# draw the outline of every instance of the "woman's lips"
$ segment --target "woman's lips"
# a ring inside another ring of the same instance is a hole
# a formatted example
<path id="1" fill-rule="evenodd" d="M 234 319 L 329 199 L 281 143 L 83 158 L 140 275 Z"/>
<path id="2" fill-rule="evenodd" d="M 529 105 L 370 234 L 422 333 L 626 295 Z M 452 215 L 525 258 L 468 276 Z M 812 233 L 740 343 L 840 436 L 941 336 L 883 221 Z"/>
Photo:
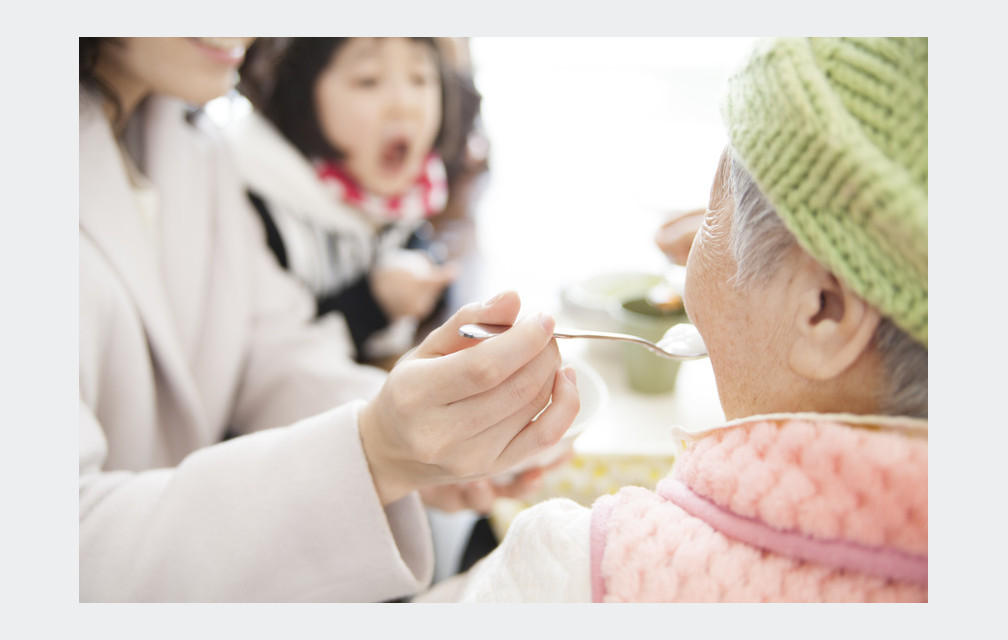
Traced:
<path id="1" fill-rule="evenodd" d="M 217 61 L 232 65 L 240 65 L 244 58 L 246 50 L 246 39 L 240 38 L 192 38 L 192 40 L 204 54 L 212 58 Z"/>

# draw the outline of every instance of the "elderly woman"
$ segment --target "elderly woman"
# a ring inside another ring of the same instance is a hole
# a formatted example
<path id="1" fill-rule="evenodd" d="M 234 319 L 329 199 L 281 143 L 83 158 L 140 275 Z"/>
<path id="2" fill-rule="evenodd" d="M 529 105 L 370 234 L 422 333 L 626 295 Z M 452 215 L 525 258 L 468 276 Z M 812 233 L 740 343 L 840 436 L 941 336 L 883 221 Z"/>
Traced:
<path id="1" fill-rule="evenodd" d="M 709 206 L 688 258 L 685 300 L 688 313 L 707 344 L 727 425 L 679 435 L 687 445 L 655 492 L 632 486 L 601 498 L 589 509 L 558 498 L 521 512 L 498 549 L 464 576 L 438 587 L 424 599 L 536 601 L 927 601 L 927 39 L 782 39 L 761 42 L 729 83 L 723 110 L 730 140 L 714 177 Z"/>

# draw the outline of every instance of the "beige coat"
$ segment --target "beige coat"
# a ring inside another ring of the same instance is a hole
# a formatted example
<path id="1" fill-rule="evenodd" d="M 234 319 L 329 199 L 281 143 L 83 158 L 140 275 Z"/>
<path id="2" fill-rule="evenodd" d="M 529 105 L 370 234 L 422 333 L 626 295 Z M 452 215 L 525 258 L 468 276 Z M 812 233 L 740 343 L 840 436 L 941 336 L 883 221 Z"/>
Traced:
<path id="1" fill-rule="evenodd" d="M 161 98 L 142 105 L 131 140 L 140 151 L 140 167 L 156 188 L 158 216 L 150 230 L 139 215 L 116 140 L 91 100 L 82 93 L 80 117 L 79 262 L 79 551 L 80 601 L 371 601 L 397 598 L 421 590 L 433 576 L 433 553 L 425 511 L 415 493 L 383 510 L 376 494 L 357 431 L 357 410 L 384 380 L 384 372 L 353 364 L 345 325 L 335 319 L 312 324 L 313 298 L 276 265 L 211 130 L 185 122 L 182 104 Z M 246 435 L 225 441 L 225 433 Z"/>

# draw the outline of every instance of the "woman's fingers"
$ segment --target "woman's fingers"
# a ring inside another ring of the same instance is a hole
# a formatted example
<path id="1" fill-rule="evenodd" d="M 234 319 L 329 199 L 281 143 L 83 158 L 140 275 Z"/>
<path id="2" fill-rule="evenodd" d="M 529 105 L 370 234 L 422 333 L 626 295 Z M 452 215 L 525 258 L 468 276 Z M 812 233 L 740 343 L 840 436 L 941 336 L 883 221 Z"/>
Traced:
<path id="1" fill-rule="evenodd" d="M 377 397 L 362 408 L 358 416 L 361 441 L 382 503 L 386 505 L 418 487 L 465 479 L 478 479 L 500 472 L 560 440 L 578 411 L 577 389 L 571 380 L 559 374 L 560 354 L 552 335 L 554 320 L 546 315 L 531 316 L 514 323 L 521 304 L 516 293 L 507 291 L 482 304 L 466 305 L 393 368 Z M 501 335 L 481 341 L 464 338 L 457 333 L 460 326 L 470 322 L 514 325 Z"/>
<path id="2" fill-rule="evenodd" d="M 509 483 L 503 485 L 499 484 L 494 485 L 495 490 L 498 497 L 519 498 L 519 499 L 528 497 L 542 487 L 545 470 L 540 467 L 525 470 L 516 475 Z"/>
<path id="3" fill-rule="evenodd" d="M 490 427 L 463 444 L 464 452 L 460 459 L 470 464 L 477 461 L 487 467 L 491 474 L 504 472 L 526 459 L 557 443 L 572 424 L 580 407 L 575 377 L 570 367 L 556 373 L 551 383 L 551 397 L 544 409 L 527 422 L 513 416 Z M 484 462 L 482 456 L 496 456 L 491 460 Z"/>
<path id="4" fill-rule="evenodd" d="M 537 416 L 533 422 L 519 432 L 502 452 L 499 458 L 503 470 L 513 467 L 521 461 L 558 442 L 570 427 L 576 417 L 580 407 L 579 396 L 573 369 L 566 368 L 556 373 L 551 401 L 542 413 Z"/>
<path id="5" fill-rule="evenodd" d="M 489 513 L 497 496 L 495 489 L 490 480 L 486 479 L 483 479 L 463 485 L 463 500 L 466 508 L 474 510 L 483 515 Z"/>
<path id="6" fill-rule="evenodd" d="M 467 432 L 468 436 L 465 440 L 459 440 L 456 454 L 452 457 L 453 463 L 452 472 L 457 475 L 468 477 L 502 470 L 497 461 L 500 455 L 518 433 L 528 425 L 549 405 L 555 384 L 556 364 L 545 377 L 545 382 L 532 397 L 519 406 L 520 399 L 510 400 L 503 386 L 450 407 L 450 421 L 458 426 L 458 433 Z"/>
<path id="7" fill-rule="evenodd" d="M 453 353 L 477 345 L 478 341 L 460 336 L 458 330 L 462 325 L 470 323 L 483 323 L 513 325 L 521 307 L 518 295 L 515 291 L 505 291 L 481 303 L 471 303 L 463 306 L 450 317 L 444 324 L 430 332 L 415 351 L 415 357 L 433 358 Z"/>
<path id="8" fill-rule="evenodd" d="M 547 380 L 558 367 L 560 358 L 551 334 L 556 322 L 548 315 L 538 314 L 521 319 L 506 332 L 488 339 L 478 340 L 458 336 L 458 329 L 464 322 L 456 326 L 450 321 L 446 326 L 453 325 L 455 337 L 436 336 L 432 347 L 461 343 L 465 348 L 434 359 L 418 362 L 417 366 L 426 369 L 434 401 L 445 404 L 455 403 L 489 391 L 500 391 L 491 397 L 503 398 L 506 403 L 509 391 L 520 397 L 522 390 L 532 386 L 537 388 Z M 553 359 L 552 372 L 542 365 L 528 367 L 543 355 Z M 422 344 L 412 355 L 416 358 L 425 358 L 429 352 Z M 491 405 L 486 409 L 493 411 L 497 405 Z"/>

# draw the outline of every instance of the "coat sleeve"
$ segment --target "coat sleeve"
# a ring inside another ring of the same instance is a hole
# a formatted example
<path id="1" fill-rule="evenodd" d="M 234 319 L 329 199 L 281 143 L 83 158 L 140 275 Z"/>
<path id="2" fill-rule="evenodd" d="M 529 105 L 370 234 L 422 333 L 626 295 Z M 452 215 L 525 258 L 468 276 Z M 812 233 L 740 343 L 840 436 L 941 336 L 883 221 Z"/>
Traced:
<path id="1" fill-rule="evenodd" d="M 424 510 L 415 493 L 383 509 L 370 485 L 370 476 L 356 429 L 358 402 L 343 406 L 285 427 L 265 431 L 195 451 L 175 467 L 134 472 L 101 470 L 107 447 L 102 427 L 83 402 L 80 408 L 80 601 L 377 601 L 403 597 L 424 589 L 433 574 L 433 558 Z"/>
<path id="2" fill-rule="evenodd" d="M 591 602 L 590 567 L 590 530 L 591 510 L 565 498 L 555 498 L 530 507 L 517 515 L 500 545 L 466 573 L 439 583 L 426 593 L 414 598 L 412 602 L 520 602 L 539 603 L 562 602 Z"/>
<path id="3" fill-rule="evenodd" d="M 241 193 L 219 193 L 206 305 L 192 316 L 216 332 L 200 334 L 175 360 L 171 377 L 149 348 L 131 297 L 102 254 L 82 238 L 79 439 L 79 600 L 83 601 L 377 601 L 401 598 L 424 589 L 433 575 L 433 551 L 425 512 L 416 493 L 383 508 L 376 493 L 358 432 L 358 410 L 384 379 L 384 372 L 359 366 L 347 356 L 348 343 L 338 339 L 339 326 L 311 323 L 312 300 L 271 262 L 261 238 L 247 235 L 256 220 L 234 201 Z M 245 435 L 219 442 L 225 421 Z M 82 143 L 82 168 L 93 165 L 86 158 Z"/>

